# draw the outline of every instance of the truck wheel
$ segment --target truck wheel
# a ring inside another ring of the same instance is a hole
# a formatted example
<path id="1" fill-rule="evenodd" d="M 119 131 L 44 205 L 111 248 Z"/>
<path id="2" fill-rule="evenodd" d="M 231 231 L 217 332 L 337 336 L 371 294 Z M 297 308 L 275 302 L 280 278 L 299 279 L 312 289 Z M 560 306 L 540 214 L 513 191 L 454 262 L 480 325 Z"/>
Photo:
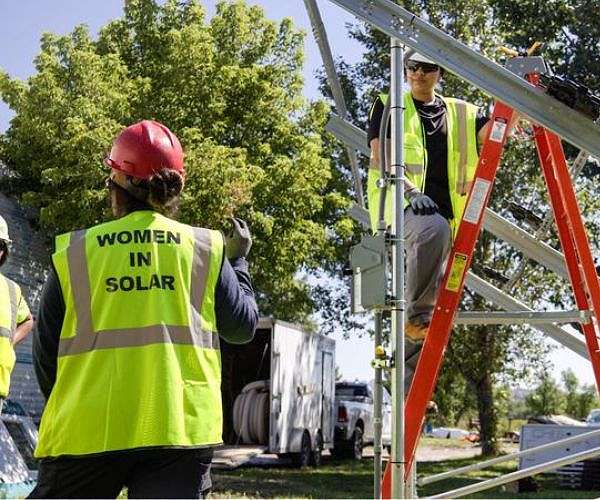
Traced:
<path id="1" fill-rule="evenodd" d="M 355 460 L 361 460 L 363 453 L 363 433 L 361 428 L 358 427 L 354 430 L 351 441 L 350 457 Z"/>
<path id="2" fill-rule="evenodd" d="M 308 432 L 304 432 L 301 443 L 301 448 L 299 453 L 294 453 L 294 464 L 298 467 L 306 467 L 310 464 L 312 455 L 310 438 Z"/>
<path id="3" fill-rule="evenodd" d="M 314 467 L 321 467 L 322 463 L 323 439 L 322 438 L 321 433 L 317 433 L 315 447 L 311 454 L 311 465 Z"/>

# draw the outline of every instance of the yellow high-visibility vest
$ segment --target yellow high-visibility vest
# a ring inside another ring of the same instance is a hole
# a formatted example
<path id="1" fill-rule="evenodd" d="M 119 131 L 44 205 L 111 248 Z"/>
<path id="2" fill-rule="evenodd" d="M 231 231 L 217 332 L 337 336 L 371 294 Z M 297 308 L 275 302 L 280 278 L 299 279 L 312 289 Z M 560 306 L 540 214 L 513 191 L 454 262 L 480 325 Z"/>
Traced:
<path id="1" fill-rule="evenodd" d="M 454 237 L 463 215 L 469 191 L 474 177 L 478 162 L 476 123 L 478 107 L 459 99 L 438 96 L 446 103 L 447 133 L 447 156 L 449 192 L 454 216 L 450 223 Z M 425 186 L 427 163 L 427 154 L 422 123 L 410 92 L 405 92 L 404 97 L 404 161 L 406 165 L 406 176 L 421 192 L 425 192 Z M 380 189 L 377 185 L 380 175 L 379 165 L 370 165 L 367 188 L 371 226 L 375 233 L 377 228 Z M 385 220 L 387 224 L 391 224 L 392 196 L 386 195 Z M 387 99 L 387 94 L 381 94 L 380 97 L 385 105 Z M 406 199 L 405 207 L 409 205 Z"/>
<path id="2" fill-rule="evenodd" d="M 10 382 L 10 377 L 16 361 L 16 357 L 12 342 L 13 335 L 18 324 L 24 321 L 31 315 L 24 299 L 20 288 L 16 283 L 0 274 L 0 397 L 6 398 L 9 394 Z"/>
<path id="3" fill-rule="evenodd" d="M 224 241 L 220 232 L 181 224 L 152 211 L 137 211 L 117 220 L 57 237 L 55 252 L 52 257 L 65 301 L 65 315 L 60 337 L 56 380 L 41 420 L 36 457 L 77 456 L 120 450 L 150 447 L 199 447 L 219 445 L 222 441 L 221 365 L 215 308 L 215 292 L 223 260 Z"/>

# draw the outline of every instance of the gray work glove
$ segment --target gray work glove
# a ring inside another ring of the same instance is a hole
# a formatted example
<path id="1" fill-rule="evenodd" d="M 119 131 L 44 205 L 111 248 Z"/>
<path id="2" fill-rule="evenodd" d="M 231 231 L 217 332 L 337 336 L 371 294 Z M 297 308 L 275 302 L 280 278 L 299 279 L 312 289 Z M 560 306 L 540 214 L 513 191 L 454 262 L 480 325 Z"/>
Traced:
<path id="1" fill-rule="evenodd" d="M 231 218 L 230 220 L 232 228 L 228 233 L 224 234 L 226 249 L 226 255 L 229 260 L 243 257 L 245 258 L 249 254 L 252 244 L 251 234 L 246 222 L 239 218 Z"/>
<path id="2" fill-rule="evenodd" d="M 406 192 L 405 195 L 406 198 L 409 202 L 415 214 L 420 215 L 431 215 L 437 212 L 439 208 L 437 204 L 428 196 L 423 193 L 419 192 L 418 189 L 413 189 Z"/>

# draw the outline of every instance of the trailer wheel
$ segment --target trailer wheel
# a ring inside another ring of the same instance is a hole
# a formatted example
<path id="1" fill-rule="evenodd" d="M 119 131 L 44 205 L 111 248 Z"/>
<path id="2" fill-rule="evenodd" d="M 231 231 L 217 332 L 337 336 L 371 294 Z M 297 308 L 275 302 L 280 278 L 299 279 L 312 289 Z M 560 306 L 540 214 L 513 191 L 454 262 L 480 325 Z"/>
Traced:
<path id="1" fill-rule="evenodd" d="M 315 448 L 311 454 L 311 465 L 314 467 L 319 467 L 322 465 L 322 461 L 323 441 L 322 436 L 320 432 L 318 432 L 316 437 L 315 444 Z"/>
<path id="2" fill-rule="evenodd" d="M 355 460 L 361 460 L 363 455 L 363 433 L 361 427 L 356 427 L 352 435 L 350 453 L 350 457 Z"/>
<path id="3" fill-rule="evenodd" d="M 301 448 L 299 453 L 294 453 L 294 464 L 298 467 L 304 468 L 311 464 L 312 454 L 310 436 L 306 430 L 303 434 L 301 444 Z"/>

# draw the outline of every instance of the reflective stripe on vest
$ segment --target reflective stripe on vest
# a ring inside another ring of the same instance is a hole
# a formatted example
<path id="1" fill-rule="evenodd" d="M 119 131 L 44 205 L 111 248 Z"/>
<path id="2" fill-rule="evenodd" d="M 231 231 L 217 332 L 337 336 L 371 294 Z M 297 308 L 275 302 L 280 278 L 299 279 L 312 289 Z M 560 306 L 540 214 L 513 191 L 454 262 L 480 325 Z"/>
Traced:
<path id="1" fill-rule="evenodd" d="M 467 122 L 467 114 L 466 103 L 462 102 L 457 102 L 455 106 L 457 116 L 456 127 L 456 136 L 458 140 L 458 146 L 459 158 L 457 166 L 458 170 L 457 177 L 456 191 L 462 195 L 467 194 L 466 186 L 468 181 L 467 176 L 467 163 L 468 159 L 467 142 L 467 135 L 468 131 Z"/>
<path id="2" fill-rule="evenodd" d="M 440 96 L 446 104 L 447 136 L 447 156 L 449 191 L 454 217 L 451 223 L 454 236 L 463 213 L 467 195 L 471 187 L 478 159 L 475 130 L 477 107 L 462 100 Z M 426 149 L 424 144 L 422 124 L 410 92 L 404 94 L 404 146 L 406 173 L 407 179 L 423 192 L 425 185 L 427 165 Z M 377 185 L 380 175 L 379 166 L 370 164 L 368 180 L 368 196 L 372 227 L 376 227 L 376 223 L 378 207 L 379 189 Z M 386 202 L 386 222 L 391 223 L 391 197 L 388 195 Z M 384 104 L 388 98 L 386 94 L 381 94 L 380 98 Z M 405 201 L 405 207 L 409 202 Z"/>
<path id="3" fill-rule="evenodd" d="M 16 328 L 17 324 L 17 311 L 18 306 L 17 289 L 17 285 L 10 280 L 4 278 L 7 284 L 9 299 L 10 312 L 11 324 L 10 329 L 2 326 L 0 326 L 0 337 L 3 337 L 11 339 Z"/>
<path id="4" fill-rule="evenodd" d="M 75 305 L 78 329 L 76 336 L 60 339 L 59 348 L 59 356 L 78 354 L 97 349 L 136 347 L 156 343 L 167 343 L 193 345 L 204 348 L 219 349 L 219 338 L 217 333 L 203 330 L 199 315 L 204 298 L 209 268 L 211 237 L 209 229 L 193 228 L 195 241 L 190 290 L 192 326 L 170 325 L 154 325 L 136 328 L 103 330 L 95 332 L 92 326 L 91 313 L 91 292 L 87 260 L 85 249 L 85 229 L 71 233 L 67 254 L 68 266 Z"/>

